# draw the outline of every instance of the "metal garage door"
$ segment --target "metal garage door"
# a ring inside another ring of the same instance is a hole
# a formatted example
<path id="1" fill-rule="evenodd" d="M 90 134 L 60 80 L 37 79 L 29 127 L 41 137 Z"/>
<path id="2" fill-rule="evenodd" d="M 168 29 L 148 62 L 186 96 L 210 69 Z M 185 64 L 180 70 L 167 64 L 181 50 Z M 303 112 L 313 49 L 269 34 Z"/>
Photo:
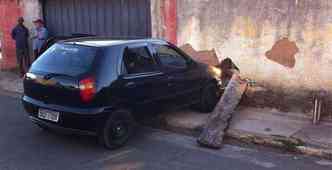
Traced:
<path id="1" fill-rule="evenodd" d="M 62 36 L 74 34 L 87 34 L 103 36 L 118 37 L 124 37 L 128 36 L 151 37 L 151 23 L 150 4 L 150 0 L 44 0 L 43 9 L 45 22 L 52 36 Z"/>

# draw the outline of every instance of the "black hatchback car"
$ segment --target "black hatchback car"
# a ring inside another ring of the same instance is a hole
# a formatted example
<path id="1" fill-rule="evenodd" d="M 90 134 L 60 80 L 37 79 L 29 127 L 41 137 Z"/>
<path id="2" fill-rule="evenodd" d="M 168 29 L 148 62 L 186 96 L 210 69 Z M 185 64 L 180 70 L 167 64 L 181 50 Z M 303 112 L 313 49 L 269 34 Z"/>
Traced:
<path id="1" fill-rule="evenodd" d="M 58 42 L 45 51 L 32 65 L 24 80 L 24 93 L 22 100 L 25 109 L 29 114 L 29 118 L 43 129 L 49 129 L 78 134 L 96 135 L 107 148 L 116 148 L 125 144 L 133 131 L 136 113 L 141 108 L 147 108 L 169 102 L 186 105 L 194 105 L 204 112 L 212 111 L 220 96 L 220 70 L 214 67 L 199 63 L 193 60 L 177 47 L 165 41 L 153 39 L 129 40 L 114 40 L 99 38 L 79 38 Z"/>

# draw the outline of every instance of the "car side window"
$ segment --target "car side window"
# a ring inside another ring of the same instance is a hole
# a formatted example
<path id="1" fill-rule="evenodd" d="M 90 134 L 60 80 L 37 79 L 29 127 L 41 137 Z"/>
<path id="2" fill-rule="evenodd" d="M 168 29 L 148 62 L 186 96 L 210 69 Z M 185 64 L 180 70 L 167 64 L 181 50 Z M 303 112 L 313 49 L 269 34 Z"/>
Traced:
<path id="1" fill-rule="evenodd" d="M 186 68 L 187 64 L 187 59 L 186 61 L 185 57 L 180 54 L 174 49 L 168 46 L 164 45 L 153 45 L 153 46 L 155 49 L 160 61 L 162 65 L 169 67 L 178 68 Z"/>
<path id="2" fill-rule="evenodd" d="M 132 47 L 127 47 L 125 50 L 123 60 L 124 61 L 123 63 L 126 71 L 123 73 L 132 74 L 137 74 L 142 73 L 155 71 L 156 69 L 156 62 L 152 56 L 151 56 L 147 47 L 136 47 L 130 48 Z"/>

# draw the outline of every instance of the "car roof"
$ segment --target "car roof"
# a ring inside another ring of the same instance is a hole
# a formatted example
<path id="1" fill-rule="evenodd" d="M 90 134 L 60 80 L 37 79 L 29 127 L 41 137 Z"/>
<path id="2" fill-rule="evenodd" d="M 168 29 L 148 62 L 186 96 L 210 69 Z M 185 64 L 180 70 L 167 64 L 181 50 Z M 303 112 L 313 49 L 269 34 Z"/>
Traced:
<path id="1" fill-rule="evenodd" d="M 107 47 L 111 46 L 124 45 L 140 43 L 148 43 L 146 42 L 154 43 L 158 43 L 167 44 L 168 42 L 164 40 L 152 38 L 134 39 L 126 39 L 114 38 L 96 37 L 85 37 L 83 38 L 75 38 L 62 41 L 63 43 L 83 45 L 85 46 L 100 47 Z"/>

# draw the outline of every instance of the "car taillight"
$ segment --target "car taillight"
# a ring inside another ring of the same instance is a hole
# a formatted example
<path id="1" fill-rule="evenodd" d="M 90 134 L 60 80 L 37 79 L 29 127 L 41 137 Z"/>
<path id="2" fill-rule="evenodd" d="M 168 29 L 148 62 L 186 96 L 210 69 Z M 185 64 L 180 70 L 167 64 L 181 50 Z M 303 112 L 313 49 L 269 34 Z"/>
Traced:
<path id="1" fill-rule="evenodd" d="M 93 98 L 96 92 L 95 81 L 93 78 L 89 77 L 89 78 L 84 79 L 79 82 L 80 94 L 81 100 L 86 103 L 90 102 Z"/>

